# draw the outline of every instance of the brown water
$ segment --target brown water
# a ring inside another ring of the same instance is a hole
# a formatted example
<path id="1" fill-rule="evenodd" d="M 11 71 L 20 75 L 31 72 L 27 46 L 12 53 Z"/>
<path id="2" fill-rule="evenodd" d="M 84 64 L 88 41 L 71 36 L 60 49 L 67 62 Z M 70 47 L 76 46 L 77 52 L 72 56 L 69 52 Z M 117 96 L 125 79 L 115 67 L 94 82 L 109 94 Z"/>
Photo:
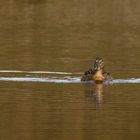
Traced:
<path id="1" fill-rule="evenodd" d="M 60 0 L 62 1 L 54 0 L 19 0 L 8 0 L 6 1 L 2 0 L 0 6 L 0 73 L 0 140 L 79 140 L 135 140 L 140 139 L 140 62 L 140 2 L 135 0 L 116 1 L 94 0 L 90 0 L 86 1 L 82 0 Z M 95 56 L 103 57 L 107 69 L 113 76 L 115 80 L 109 84 L 80 83 L 80 77 L 83 72 L 89 68 L 93 63 Z"/>

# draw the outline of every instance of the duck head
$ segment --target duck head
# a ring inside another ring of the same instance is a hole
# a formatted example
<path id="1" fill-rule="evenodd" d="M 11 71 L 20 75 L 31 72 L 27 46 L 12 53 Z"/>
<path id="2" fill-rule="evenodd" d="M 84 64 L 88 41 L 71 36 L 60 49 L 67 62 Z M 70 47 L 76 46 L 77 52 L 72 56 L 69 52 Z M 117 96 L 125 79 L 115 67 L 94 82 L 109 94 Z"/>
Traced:
<path id="1" fill-rule="evenodd" d="M 98 57 L 95 59 L 94 66 L 94 70 L 97 71 L 102 70 L 104 67 L 103 59 Z"/>

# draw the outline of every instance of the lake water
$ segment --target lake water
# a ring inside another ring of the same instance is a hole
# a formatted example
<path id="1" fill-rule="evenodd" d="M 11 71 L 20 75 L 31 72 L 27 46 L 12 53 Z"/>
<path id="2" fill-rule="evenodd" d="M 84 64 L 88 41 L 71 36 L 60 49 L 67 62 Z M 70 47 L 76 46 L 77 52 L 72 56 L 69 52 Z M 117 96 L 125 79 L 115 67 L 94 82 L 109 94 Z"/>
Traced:
<path id="1" fill-rule="evenodd" d="M 24 0 L 19 1 L 13 0 L 2 0 L 0 6 L 0 73 L 0 140 L 79 140 L 140 140 L 140 47 L 140 2 L 135 0 L 115 1 L 111 0 L 107 1 L 103 0 L 90 0 L 86 1 L 82 0 L 60 0 L 62 1 L 54 0 Z M 105 63 L 105 68 L 111 73 L 114 78 L 112 82 L 103 84 L 87 83 L 80 82 L 80 78 L 85 71 L 93 65 L 94 60 L 97 56 L 103 58 Z"/>

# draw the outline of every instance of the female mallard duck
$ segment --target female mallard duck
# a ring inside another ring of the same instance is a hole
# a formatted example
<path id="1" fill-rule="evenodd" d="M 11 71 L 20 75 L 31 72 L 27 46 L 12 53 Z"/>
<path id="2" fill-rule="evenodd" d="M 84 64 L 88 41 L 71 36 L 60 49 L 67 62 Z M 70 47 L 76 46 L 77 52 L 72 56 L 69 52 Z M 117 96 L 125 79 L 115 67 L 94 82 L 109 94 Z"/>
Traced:
<path id="1" fill-rule="evenodd" d="M 103 59 L 101 58 L 96 58 L 94 64 L 93 68 L 91 68 L 85 72 L 81 79 L 81 81 L 86 81 L 93 80 L 97 82 L 103 82 L 105 80 L 112 80 L 113 79 L 109 73 L 104 71 L 104 66 Z"/>

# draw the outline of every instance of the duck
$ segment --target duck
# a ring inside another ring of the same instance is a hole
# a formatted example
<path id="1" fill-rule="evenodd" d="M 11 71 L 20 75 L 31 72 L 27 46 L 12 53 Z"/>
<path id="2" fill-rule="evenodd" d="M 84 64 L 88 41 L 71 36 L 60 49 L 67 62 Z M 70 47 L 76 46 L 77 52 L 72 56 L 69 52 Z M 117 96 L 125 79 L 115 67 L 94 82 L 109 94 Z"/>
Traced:
<path id="1" fill-rule="evenodd" d="M 82 77 L 81 80 L 82 81 L 95 81 L 97 83 L 99 82 L 100 83 L 106 80 L 111 81 L 113 80 L 113 78 L 110 73 L 105 71 L 104 66 L 104 62 L 102 58 L 98 57 L 96 57 L 94 63 L 93 67 L 92 67 L 86 71 L 85 72 Z"/>

